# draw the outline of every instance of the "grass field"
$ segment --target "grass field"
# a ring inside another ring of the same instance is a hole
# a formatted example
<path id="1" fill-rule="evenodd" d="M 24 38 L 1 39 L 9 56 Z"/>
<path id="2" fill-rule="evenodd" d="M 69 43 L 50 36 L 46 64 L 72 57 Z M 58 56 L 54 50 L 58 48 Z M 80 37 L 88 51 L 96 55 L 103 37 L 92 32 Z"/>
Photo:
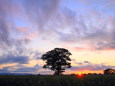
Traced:
<path id="1" fill-rule="evenodd" d="M 0 86 L 115 86 L 115 75 L 85 75 L 81 77 L 79 77 L 75 75 L 62 75 L 58 76 L 54 75 L 55 76 L 51 75 L 0 75 Z"/>

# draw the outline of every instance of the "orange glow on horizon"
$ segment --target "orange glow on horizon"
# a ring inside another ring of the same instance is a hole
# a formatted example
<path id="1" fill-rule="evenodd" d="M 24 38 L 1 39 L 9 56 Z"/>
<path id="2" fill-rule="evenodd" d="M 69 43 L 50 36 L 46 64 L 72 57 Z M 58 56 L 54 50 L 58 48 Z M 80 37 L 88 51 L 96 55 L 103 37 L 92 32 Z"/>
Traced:
<path id="1" fill-rule="evenodd" d="M 75 72 L 77 71 L 73 72 L 73 74 L 78 74 L 76 75 L 82 74 L 95 73 L 99 74 L 99 73 L 103 74 L 103 70 L 97 71 L 85 70 L 87 71 L 82 70 L 84 71 L 80 70 L 80 71 Z"/>

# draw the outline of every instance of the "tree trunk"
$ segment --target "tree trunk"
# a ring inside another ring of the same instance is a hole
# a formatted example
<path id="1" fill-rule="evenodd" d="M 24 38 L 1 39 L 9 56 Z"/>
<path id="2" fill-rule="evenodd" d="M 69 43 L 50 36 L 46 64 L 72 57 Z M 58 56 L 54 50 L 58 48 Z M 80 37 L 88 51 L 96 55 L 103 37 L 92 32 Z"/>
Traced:
<path id="1" fill-rule="evenodd" d="M 55 75 L 59 75 L 60 74 L 60 70 L 56 70 L 55 73 Z"/>
<path id="2" fill-rule="evenodd" d="M 59 75 L 59 70 L 57 70 L 57 75 Z"/>

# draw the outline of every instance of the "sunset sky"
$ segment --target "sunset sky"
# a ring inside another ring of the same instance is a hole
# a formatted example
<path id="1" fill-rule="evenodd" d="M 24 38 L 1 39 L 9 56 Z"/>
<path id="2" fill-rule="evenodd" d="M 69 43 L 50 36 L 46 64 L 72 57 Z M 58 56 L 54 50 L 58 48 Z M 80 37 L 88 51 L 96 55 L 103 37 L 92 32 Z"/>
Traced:
<path id="1" fill-rule="evenodd" d="M 0 0 L 0 73 L 34 73 L 47 74 L 51 74 L 54 72 L 47 69 L 46 70 L 42 68 L 45 62 L 41 60 L 41 56 L 46 52 L 52 50 L 57 47 L 60 48 L 65 48 L 69 50 L 72 54 L 70 57 L 71 59 L 72 68 L 68 69 L 67 69 L 65 73 L 69 74 L 74 73 L 103 73 L 103 70 L 107 68 L 115 68 L 115 0 Z"/>

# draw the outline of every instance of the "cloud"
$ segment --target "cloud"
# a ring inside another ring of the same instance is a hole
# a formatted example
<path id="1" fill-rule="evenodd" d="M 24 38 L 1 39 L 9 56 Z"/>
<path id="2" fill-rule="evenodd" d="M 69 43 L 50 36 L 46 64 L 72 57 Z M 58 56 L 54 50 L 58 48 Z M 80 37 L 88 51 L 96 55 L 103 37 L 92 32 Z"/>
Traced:
<path id="1" fill-rule="evenodd" d="M 79 65 L 90 64 L 90 62 L 88 61 L 80 62 L 76 62 L 74 59 L 73 61 L 74 63 Z"/>
<path id="2" fill-rule="evenodd" d="M 11 3 L 8 1 L 1 0 L 0 3 L 0 11 L 1 9 L 0 18 L 0 42 L 1 40 L 0 45 L 6 46 L 5 45 L 11 46 L 12 42 L 11 44 L 12 38 L 10 38 L 10 32 L 9 34 L 10 30 L 10 28 L 9 24 L 8 26 L 9 22 L 7 18 L 9 16 L 11 16 L 11 11 L 12 11 L 11 9 L 9 13 L 8 10 L 8 8 L 11 6 L 12 9 Z M 11 0 L 11 2 L 12 2 L 12 1 Z M 9 3 L 9 4 L 8 5 L 8 3 Z M 10 18 L 9 17 L 9 19 L 10 19 Z M 12 23 L 12 20 L 11 21 Z"/>
<path id="3" fill-rule="evenodd" d="M 83 70 L 88 71 L 86 70 L 91 71 L 98 71 L 103 70 L 109 68 L 115 68 L 115 66 L 108 65 L 102 64 L 96 64 L 86 61 L 84 61 L 82 65 L 74 66 L 71 68 L 71 70 L 76 71 L 85 71 Z M 88 64 L 85 64 L 86 63 Z"/>
<path id="4" fill-rule="evenodd" d="M 28 28 L 24 27 L 19 27 L 16 29 L 20 32 L 28 32 L 30 30 Z"/>
<path id="5" fill-rule="evenodd" d="M 37 57 L 35 57 L 35 54 L 33 50 L 28 50 L 27 44 L 31 42 L 31 39 L 33 39 L 38 36 L 38 32 L 33 30 L 33 28 L 29 26 L 32 26 L 32 24 L 28 25 L 29 21 L 26 21 L 29 19 L 27 19 L 29 15 L 25 12 L 27 9 L 25 9 L 25 4 L 23 2 L 27 3 L 25 2 L 31 3 L 31 1 L 29 2 L 26 0 L 22 1 L 24 0 L 17 1 L 19 0 L 14 1 L 16 0 L 7 1 L 9 0 L 0 0 L 0 11 L 1 9 L 0 16 L 0 51 L 1 49 L 0 58 L 0 65 L 5 64 L 15 63 L 22 64 L 29 64 L 27 63 L 31 60 L 29 59 L 34 59 L 38 57 L 36 54 Z M 39 10 L 42 10 L 43 7 L 45 10 L 45 5 L 40 8 L 39 7 L 36 3 L 36 1 L 39 5 L 39 1 L 44 4 L 45 2 L 40 1 L 40 0 L 33 1 L 34 5 L 35 3 L 37 7 L 34 7 L 34 9 L 39 8 Z M 28 9 L 28 10 L 33 7 L 33 3 Z M 32 51 L 33 52 L 32 55 L 28 54 Z M 23 25 L 22 23 L 23 21 Z M 50 7 L 50 4 L 49 5 Z M 25 22 L 27 23 L 24 23 Z"/>
<path id="6" fill-rule="evenodd" d="M 33 25 L 37 26 L 38 30 L 41 34 L 42 31 L 43 33 L 45 29 L 47 24 L 51 18 L 57 11 L 59 7 L 60 3 L 61 0 L 54 0 L 56 1 L 52 0 L 47 0 L 41 1 L 43 0 L 36 0 L 32 1 L 24 0 L 23 6 L 24 6 L 26 14 L 28 17 L 28 18 Z"/>
<path id="7" fill-rule="evenodd" d="M 40 65 L 39 67 L 37 63 L 35 66 L 31 67 L 23 67 L 25 66 L 21 67 L 20 67 L 13 71 L 14 72 L 22 72 L 20 73 L 25 72 L 27 73 L 28 71 L 28 73 L 31 72 L 37 73 L 40 68 Z"/>
<path id="8" fill-rule="evenodd" d="M 111 17 L 102 13 L 102 14 L 97 10 L 89 10 L 86 14 L 86 15 L 83 14 L 79 11 L 73 11 L 70 9 L 66 7 L 63 7 L 59 4 L 61 4 L 61 0 L 44 0 L 46 1 L 38 0 L 31 1 L 25 0 L 16 2 L 15 0 L 9 1 L 7 1 L 1 0 L 0 10 L 2 11 L 0 14 L 0 32 L 1 30 L 0 37 L 0 42 L 2 46 L 1 47 L 3 50 L 3 47 L 8 46 L 12 46 L 21 44 L 23 45 L 25 39 L 25 44 L 28 43 L 30 43 L 30 40 L 33 39 L 39 35 L 40 38 L 41 36 L 41 39 L 45 38 L 45 40 L 52 41 L 48 38 L 53 39 L 53 38 L 55 34 L 56 39 L 60 41 L 60 42 L 73 43 L 79 43 L 83 46 L 84 46 L 84 42 L 86 43 L 85 45 L 89 48 L 84 47 L 74 46 L 79 50 L 89 49 L 106 50 L 113 50 L 115 49 L 114 47 L 115 43 L 114 40 L 114 35 L 115 29 L 114 31 L 115 24 L 114 26 L 115 19 L 112 15 Z M 27 27 L 29 27 L 30 28 L 22 27 L 17 27 L 14 20 L 16 19 L 19 20 L 18 16 L 21 16 L 25 19 L 20 20 L 20 22 L 26 22 L 25 24 L 25 26 L 27 22 Z M 87 3 L 91 2 L 90 0 L 86 1 L 87 0 L 82 0 L 82 2 Z M 15 36 L 18 36 L 16 37 L 14 37 L 13 33 L 15 33 Z M 9 8 L 10 10 L 10 11 L 8 10 Z M 20 39 L 22 40 L 17 40 Z M 21 42 L 23 43 L 18 43 Z M 92 43 L 93 41 L 93 45 Z"/>
<path id="9" fill-rule="evenodd" d="M 19 1 L 11 0 L 12 1 L 4 0 L 6 1 L 2 0 L 0 2 L 0 11 L 1 9 L 0 18 L 0 45 L 7 46 L 13 47 L 11 46 L 16 44 L 12 41 L 17 41 L 20 37 L 22 34 L 22 32 L 29 32 L 33 33 L 32 30 L 37 30 L 34 28 L 38 28 L 37 32 L 38 31 L 40 32 L 44 30 L 45 30 L 45 26 L 50 19 L 53 15 L 57 11 L 60 4 L 60 1 L 62 0 L 43 0 L 45 1 L 40 0 L 36 0 L 32 1 L 24 0 Z M 20 27 L 19 24 L 21 22 L 26 22 L 25 25 L 29 24 L 31 24 L 27 26 L 29 27 L 30 25 L 32 28 L 31 30 L 31 28 L 29 29 L 25 27 L 25 28 L 18 28 L 17 30 L 17 24 Z M 23 38 L 23 40 L 28 39 L 33 39 L 36 35 L 35 36 L 32 34 L 27 35 L 26 33 L 27 36 L 25 37 L 27 38 Z M 21 15 L 24 18 L 20 18 Z M 19 21 L 19 23 L 16 23 L 17 22 Z M 35 32 L 34 34 L 36 34 Z M 32 27 L 33 26 L 35 27 Z M 17 37 L 14 37 L 15 36 Z"/>
<path id="10" fill-rule="evenodd" d="M 80 62 L 76 64 L 82 65 L 82 63 Z"/>
<path id="11" fill-rule="evenodd" d="M 109 17 L 111 16 L 106 16 L 103 14 L 101 14 L 97 11 L 93 12 L 95 11 L 90 11 L 87 16 L 85 16 L 82 14 L 75 14 L 73 11 L 74 15 L 71 15 L 72 12 L 71 11 L 67 14 L 71 16 L 68 16 L 63 18 L 63 17 L 60 19 L 64 19 L 62 22 L 61 20 L 57 27 L 60 26 L 62 27 L 59 27 L 64 29 L 59 29 L 55 31 L 58 36 L 60 41 L 62 42 L 71 43 L 69 44 L 74 43 L 75 43 L 79 45 L 79 44 L 82 46 L 75 46 L 73 47 L 77 50 L 81 50 L 79 51 L 84 50 L 113 50 L 115 49 L 114 45 L 115 47 L 115 41 L 114 37 L 115 37 L 114 33 L 115 31 L 114 26 L 115 28 L 114 22 L 115 24 L 115 18 L 113 16 Z M 70 19 L 68 18 L 74 18 L 68 21 L 66 21 L 66 19 Z M 63 13 L 62 13 L 65 17 L 67 15 Z M 65 11 L 64 11 L 65 13 L 67 12 Z M 68 24 L 66 25 L 66 22 Z M 70 10 L 69 8 L 68 10 Z M 71 23 L 72 21 L 72 25 Z M 65 25 L 65 27 L 63 26 Z M 67 26 L 68 26 L 67 28 L 66 26 Z"/>
<path id="12" fill-rule="evenodd" d="M 77 49 L 75 50 L 86 50 L 91 49 L 104 50 L 114 50 L 115 48 L 115 43 L 114 39 L 115 35 L 114 36 L 115 29 L 114 31 L 115 24 L 114 26 L 115 19 L 112 15 L 111 17 L 102 13 L 102 14 L 97 10 L 89 10 L 86 14 L 86 15 L 83 14 L 79 11 L 73 11 L 70 9 L 66 7 L 63 7 L 59 4 L 61 4 L 61 0 L 44 0 L 46 1 L 39 0 L 29 1 L 27 0 L 15 2 L 15 0 L 13 0 L 10 2 L 1 0 L 0 10 L 2 11 L 0 14 L 0 27 L 1 31 L 0 36 L 1 45 L 4 45 L 0 47 L 2 49 L 7 46 L 11 46 L 9 47 L 20 45 L 18 44 L 22 44 L 20 46 L 24 47 L 23 45 L 27 43 L 30 43 L 32 39 L 39 36 L 42 40 L 46 40 L 51 41 L 55 35 L 56 40 L 58 40 L 62 43 L 63 42 L 67 43 L 65 44 L 72 43 L 81 44 L 81 46 L 75 46 L 73 47 Z M 21 19 L 20 22 L 27 22 L 24 24 L 28 26 L 27 27 L 21 26 L 17 27 L 14 20 L 15 19 L 19 20 L 18 16 L 21 16 L 25 19 Z M 83 0 L 81 1 L 87 3 L 87 1 Z M 88 0 L 88 3 L 92 1 Z M 11 7 L 9 12 L 9 7 Z M 15 35 L 11 35 L 14 34 L 15 32 Z M 93 45 L 92 43 L 93 41 Z"/>
<path id="13" fill-rule="evenodd" d="M 31 67 L 27 67 L 20 64 L 18 65 L 13 66 L 3 67 L 4 68 L 0 69 L 0 73 L 27 73 L 40 74 L 51 74 L 55 71 L 52 71 L 48 69 L 46 70 L 47 69 L 42 69 L 42 66 L 40 66 L 37 64 Z"/>
<path id="14" fill-rule="evenodd" d="M 91 63 L 88 61 L 84 61 L 84 63 Z"/>
<path id="15" fill-rule="evenodd" d="M 28 67 L 18 64 L 20 65 L 12 66 L 5 67 L 1 69 L 0 68 L 0 72 L 3 73 L 38 73 L 38 71 L 41 67 L 40 65 L 39 67 L 37 63 L 36 65 L 32 67 Z"/>
<path id="16" fill-rule="evenodd" d="M 43 34 L 47 34 L 48 29 L 46 28 L 48 23 L 53 15 L 58 11 L 60 4 L 61 0 L 43 0 L 45 1 L 40 0 L 36 0 L 32 1 L 24 0 L 17 1 L 13 0 L 10 1 L 6 0 L 1 0 L 0 3 L 0 11 L 1 9 L 0 18 L 0 50 L 6 52 L 10 50 L 13 50 L 20 49 L 19 47 L 23 48 L 21 49 L 28 48 L 26 47 L 28 43 L 31 43 L 31 40 L 39 36 L 39 38 L 43 36 L 45 35 Z"/>
<path id="17" fill-rule="evenodd" d="M 18 47 L 22 48 L 23 47 L 24 49 L 24 45 L 28 43 L 29 43 L 29 39 L 23 38 L 25 39 L 20 40 L 18 36 L 19 36 L 20 32 L 16 30 L 16 25 L 14 20 L 18 17 L 16 16 L 20 17 L 19 16 L 22 12 L 21 13 L 22 9 L 21 11 L 21 5 L 18 3 L 14 1 L 16 0 L 7 1 L 9 0 L 0 0 L 0 11 L 1 9 L 0 16 L 0 49 L 2 52 L 6 52 L 10 50 L 13 50 L 14 48 L 17 49 L 15 48 L 20 49 L 16 47 Z"/>
<path id="18" fill-rule="evenodd" d="M 3 53 L 0 57 L 0 65 L 5 64 L 17 63 L 18 64 L 29 64 L 30 61 L 35 60 L 40 60 L 41 56 L 42 53 L 37 50 L 28 49 L 21 47 L 17 47 L 15 51 L 15 48 L 13 51 L 12 49 L 8 51 Z"/>
<path id="19" fill-rule="evenodd" d="M 8 56 L 4 56 L 0 57 L 0 65 L 3 64 L 18 63 L 19 64 L 28 64 L 29 60 L 29 57 L 27 56 L 19 56 L 7 55 Z"/>

